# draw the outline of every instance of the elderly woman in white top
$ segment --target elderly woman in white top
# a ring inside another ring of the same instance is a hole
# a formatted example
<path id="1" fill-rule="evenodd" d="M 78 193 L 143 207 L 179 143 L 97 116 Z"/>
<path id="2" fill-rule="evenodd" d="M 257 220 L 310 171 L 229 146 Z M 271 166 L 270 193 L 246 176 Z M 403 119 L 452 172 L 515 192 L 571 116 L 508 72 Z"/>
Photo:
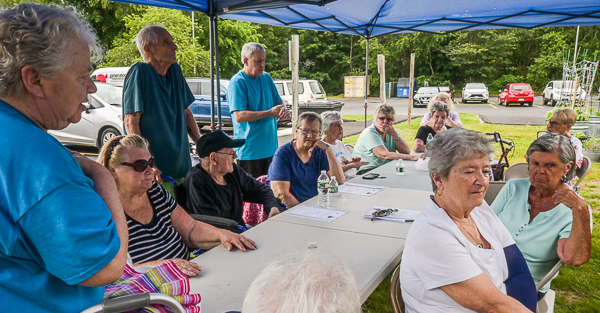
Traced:
<path id="1" fill-rule="evenodd" d="M 321 118 L 323 122 L 322 128 L 323 134 L 322 141 L 323 141 L 329 144 L 339 162 L 341 163 L 344 174 L 347 179 L 355 177 L 358 170 L 361 166 L 370 163 L 362 161 L 360 157 L 353 157 L 351 153 L 340 139 L 343 137 L 343 122 L 342 115 L 336 111 L 326 111 L 321 114 Z"/>
<path id="2" fill-rule="evenodd" d="M 440 92 L 431 98 L 428 104 L 428 111 L 431 111 L 431 106 L 436 102 L 441 101 L 447 103 L 449 107 L 450 111 L 447 119 L 446 120 L 445 125 L 451 127 L 462 127 L 462 123 L 460 119 L 459 115 L 454 109 L 454 104 L 447 92 Z M 420 126 L 424 126 L 428 125 L 431 118 L 430 112 L 423 116 Z"/>
<path id="3" fill-rule="evenodd" d="M 436 136 L 425 152 L 430 159 L 429 168 L 434 194 L 410 228 L 406 241 L 400 275 L 403 299 L 408 312 L 530 312 L 536 309 L 536 293 L 534 284 L 524 259 L 507 229 L 484 201 L 484 196 L 488 186 L 490 167 L 489 156 L 492 151 L 484 134 L 460 128 L 453 128 Z"/>

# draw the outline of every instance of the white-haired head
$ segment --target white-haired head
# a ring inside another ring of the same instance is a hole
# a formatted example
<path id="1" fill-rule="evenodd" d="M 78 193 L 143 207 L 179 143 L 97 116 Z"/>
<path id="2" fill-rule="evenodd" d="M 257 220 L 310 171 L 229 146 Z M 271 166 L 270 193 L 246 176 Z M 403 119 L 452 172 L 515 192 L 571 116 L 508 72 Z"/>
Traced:
<path id="1" fill-rule="evenodd" d="M 359 292 L 353 273 L 345 264 L 329 255 L 318 250 L 313 249 L 305 251 L 296 251 L 285 254 L 275 260 L 266 267 L 253 282 L 246 294 L 243 306 L 242 312 L 247 313 L 305 313 L 309 312 L 330 313 L 361 313 L 361 306 Z"/>
<path id="2" fill-rule="evenodd" d="M 241 55 L 241 60 L 243 64 L 244 62 L 244 58 L 246 58 L 250 59 L 255 51 L 265 51 L 264 47 L 258 43 L 254 42 L 250 42 L 245 44 L 242 48 Z"/>

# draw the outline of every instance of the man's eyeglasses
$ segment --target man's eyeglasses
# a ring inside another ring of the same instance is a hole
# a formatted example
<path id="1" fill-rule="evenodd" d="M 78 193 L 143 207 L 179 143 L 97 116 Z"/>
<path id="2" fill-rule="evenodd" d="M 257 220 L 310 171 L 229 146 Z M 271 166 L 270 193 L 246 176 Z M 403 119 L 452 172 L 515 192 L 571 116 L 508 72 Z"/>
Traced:
<path id="1" fill-rule="evenodd" d="M 313 131 L 306 129 L 304 129 L 299 127 L 296 129 L 300 130 L 303 135 L 308 136 L 317 137 L 319 136 L 321 132 L 319 131 Z"/>
<path id="2" fill-rule="evenodd" d="M 237 155 L 235 151 L 231 153 L 221 152 L 216 152 L 214 153 L 227 155 L 231 156 L 235 156 Z"/>
<path id="3" fill-rule="evenodd" d="M 143 159 L 137 160 L 132 163 L 130 163 L 124 162 L 120 164 L 123 165 L 131 167 L 137 172 L 141 172 L 145 171 L 148 166 L 153 167 L 154 165 L 154 159 L 152 156 L 149 160 L 145 160 Z"/>
<path id="4" fill-rule="evenodd" d="M 393 118 L 385 117 L 381 116 L 383 117 L 378 117 L 378 120 L 382 121 L 393 122 L 394 122 L 394 119 Z"/>
<path id="5" fill-rule="evenodd" d="M 546 120 L 546 124 L 552 127 L 556 127 L 559 124 L 564 124 L 566 123 L 559 122 L 548 120 Z"/>

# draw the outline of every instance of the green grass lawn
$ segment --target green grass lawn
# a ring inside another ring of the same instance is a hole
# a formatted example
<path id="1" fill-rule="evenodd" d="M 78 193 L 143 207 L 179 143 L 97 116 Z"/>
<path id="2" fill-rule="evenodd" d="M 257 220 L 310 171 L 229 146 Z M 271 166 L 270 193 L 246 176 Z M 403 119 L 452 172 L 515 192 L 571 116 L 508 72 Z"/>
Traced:
<path id="1" fill-rule="evenodd" d="M 592 256 L 589 262 L 578 268 L 570 266 L 563 267 L 558 276 L 552 283 L 552 288 L 557 294 L 555 305 L 555 312 L 600 312 L 600 293 L 598 289 L 600 285 L 600 233 L 596 230 L 592 235 Z M 512 140 L 516 146 L 515 151 L 510 159 L 510 163 L 524 162 L 524 156 L 529 145 L 537 136 L 537 132 L 546 128 L 542 126 L 508 125 L 486 124 L 481 122 L 477 116 L 473 114 L 460 113 L 460 117 L 464 127 L 483 132 L 489 132 L 498 131 L 504 139 Z M 600 163 L 593 163 L 589 173 L 582 184 L 580 193 L 588 202 L 593 209 L 594 231 L 600 227 Z M 381 313 L 392 312 L 389 296 L 389 283 L 391 275 L 386 278 L 363 304 L 363 313 Z M 405 121 L 394 126 L 412 147 L 414 138 L 418 129 L 420 118 L 412 120 L 410 128 Z M 344 143 L 356 144 L 359 134 L 342 139 Z M 499 155 L 499 145 L 495 157 Z"/>

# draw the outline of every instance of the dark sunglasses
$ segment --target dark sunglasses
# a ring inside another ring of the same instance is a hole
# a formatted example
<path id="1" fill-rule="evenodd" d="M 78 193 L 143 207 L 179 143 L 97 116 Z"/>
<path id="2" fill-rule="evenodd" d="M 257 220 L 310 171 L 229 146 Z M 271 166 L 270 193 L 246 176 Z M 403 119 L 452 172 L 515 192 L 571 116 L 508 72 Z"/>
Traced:
<path id="1" fill-rule="evenodd" d="M 123 165 L 131 167 L 137 172 L 141 172 L 145 171 L 148 166 L 153 167 L 154 165 L 154 159 L 152 156 L 149 160 L 145 160 L 143 159 L 137 160 L 133 163 L 130 163 L 124 162 L 120 164 Z"/>

